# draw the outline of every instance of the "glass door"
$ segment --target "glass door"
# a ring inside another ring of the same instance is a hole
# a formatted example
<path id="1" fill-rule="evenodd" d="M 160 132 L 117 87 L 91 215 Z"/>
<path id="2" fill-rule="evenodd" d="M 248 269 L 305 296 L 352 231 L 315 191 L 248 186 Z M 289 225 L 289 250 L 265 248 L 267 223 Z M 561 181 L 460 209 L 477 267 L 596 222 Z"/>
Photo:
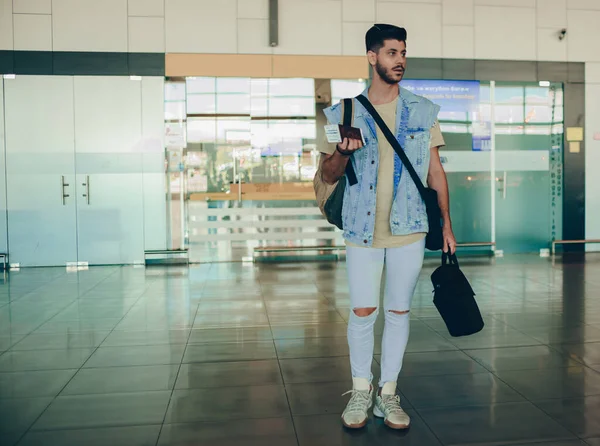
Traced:
<path id="1" fill-rule="evenodd" d="M 143 261 L 144 246 L 143 164 L 142 129 L 142 82 L 125 77 L 75 77 L 75 135 L 77 180 L 76 185 L 78 220 L 78 261 L 92 264 L 129 264 Z"/>
<path id="2" fill-rule="evenodd" d="M 17 76 L 4 81 L 4 94 L 6 145 L 7 199 L 10 257 L 10 262 L 22 266 L 55 266 L 77 261 L 76 204 L 74 136 L 73 77 Z"/>
<path id="3" fill-rule="evenodd" d="M 494 123 L 494 139 L 493 144 L 495 185 L 492 198 L 495 205 L 495 233 L 497 249 L 505 253 L 529 253 L 547 249 L 551 239 L 562 234 L 562 183 L 563 95 L 562 84 L 520 84 L 492 83 L 490 116 Z"/>

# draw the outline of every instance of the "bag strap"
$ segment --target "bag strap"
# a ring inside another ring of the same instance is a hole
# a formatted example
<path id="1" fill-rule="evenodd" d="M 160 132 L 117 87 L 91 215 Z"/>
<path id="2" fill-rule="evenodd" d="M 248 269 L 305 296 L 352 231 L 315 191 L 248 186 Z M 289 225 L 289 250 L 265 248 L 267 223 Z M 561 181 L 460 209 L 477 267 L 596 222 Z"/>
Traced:
<path id="1" fill-rule="evenodd" d="M 352 126 L 353 108 L 353 98 L 344 98 L 343 101 L 343 119 L 342 124 L 345 126 Z M 351 155 L 347 163 L 345 171 L 348 180 L 350 185 L 354 185 L 358 183 L 357 177 L 352 164 L 353 159 L 353 155 Z"/>
<path id="2" fill-rule="evenodd" d="M 442 265 L 447 265 L 448 261 L 450 262 L 450 265 L 454 265 L 458 267 L 459 265 L 458 260 L 456 254 L 452 254 L 444 252 L 442 252 Z"/>
<path id="3" fill-rule="evenodd" d="M 394 149 L 413 180 L 423 200 L 426 200 L 426 194 L 424 185 L 401 146 L 384 121 L 366 96 L 362 95 L 355 97 L 367 110 L 374 119 L 388 141 Z"/>

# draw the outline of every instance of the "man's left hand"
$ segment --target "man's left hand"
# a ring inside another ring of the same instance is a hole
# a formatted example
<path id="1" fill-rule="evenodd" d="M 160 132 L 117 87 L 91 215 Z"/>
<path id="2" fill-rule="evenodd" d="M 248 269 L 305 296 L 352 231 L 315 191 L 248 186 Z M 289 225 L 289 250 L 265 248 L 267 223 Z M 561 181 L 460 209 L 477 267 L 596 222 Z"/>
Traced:
<path id="1" fill-rule="evenodd" d="M 451 227 L 444 227 L 443 230 L 444 245 L 443 250 L 446 253 L 450 252 L 450 254 L 454 254 L 456 251 L 456 240 Z"/>

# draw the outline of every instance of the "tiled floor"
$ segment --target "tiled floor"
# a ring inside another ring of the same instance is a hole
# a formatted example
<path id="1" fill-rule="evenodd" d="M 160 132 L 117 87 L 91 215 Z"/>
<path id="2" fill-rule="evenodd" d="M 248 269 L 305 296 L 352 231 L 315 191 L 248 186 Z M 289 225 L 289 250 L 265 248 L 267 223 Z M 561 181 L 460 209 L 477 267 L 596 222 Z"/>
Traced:
<path id="1" fill-rule="evenodd" d="M 351 385 L 345 334 L 350 305 L 344 263 L 266 264 L 216 264 L 177 268 L 96 268 L 71 274 L 62 269 L 33 269 L 10 273 L 0 284 L 0 444 L 57 446 L 236 445 L 310 446 L 363 445 L 505 445 L 536 444 L 552 446 L 600 445 L 600 256 L 557 262 L 527 256 L 463 261 L 465 272 L 472 282 L 487 324 L 482 334 L 458 339 L 449 336 L 432 302 L 429 275 L 436 264 L 428 259 L 414 302 L 410 342 L 399 382 L 404 404 L 414 421 L 409 432 L 394 432 L 373 418 L 362 432 L 345 431 L 338 420 L 348 397 L 340 397 Z M 377 345 L 373 372 L 377 377 L 381 350 Z M 376 337 L 381 340 L 382 324 L 378 321 Z"/>

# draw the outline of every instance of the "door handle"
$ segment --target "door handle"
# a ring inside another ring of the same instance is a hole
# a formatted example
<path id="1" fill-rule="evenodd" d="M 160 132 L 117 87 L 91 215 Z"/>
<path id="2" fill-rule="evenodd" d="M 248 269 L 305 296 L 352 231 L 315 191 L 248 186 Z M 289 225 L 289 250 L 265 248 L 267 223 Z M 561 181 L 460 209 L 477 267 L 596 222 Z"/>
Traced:
<path id="1" fill-rule="evenodd" d="M 85 193 L 83 193 L 83 197 L 86 198 L 86 202 L 89 206 L 90 202 L 90 185 L 89 176 L 88 174 L 84 183 L 81 185 L 86 187 Z"/>
<path id="2" fill-rule="evenodd" d="M 69 194 L 66 194 L 66 187 L 70 186 L 69 185 L 68 183 L 65 183 L 65 176 L 61 176 L 61 198 L 63 207 L 65 204 L 66 206 L 66 198 L 70 197 L 69 196 Z"/>
<path id="3" fill-rule="evenodd" d="M 498 178 L 498 182 L 501 183 L 502 183 L 502 189 L 498 189 L 498 192 L 502 192 L 502 198 L 505 199 L 506 199 L 507 193 L 507 171 L 504 171 L 504 174 L 502 178 Z"/>

